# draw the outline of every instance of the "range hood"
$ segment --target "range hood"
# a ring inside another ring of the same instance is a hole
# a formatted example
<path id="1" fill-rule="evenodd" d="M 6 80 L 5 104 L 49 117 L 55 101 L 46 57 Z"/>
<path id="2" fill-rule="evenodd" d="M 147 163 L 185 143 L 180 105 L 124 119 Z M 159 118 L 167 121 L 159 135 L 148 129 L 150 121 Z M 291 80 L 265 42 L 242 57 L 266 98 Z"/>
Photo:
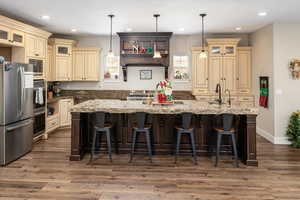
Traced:
<path id="1" fill-rule="evenodd" d="M 127 67 L 165 67 L 165 78 L 168 78 L 168 74 L 169 60 L 170 59 L 169 52 L 169 41 L 172 34 L 171 32 L 137 32 L 129 33 L 118 33 L 120 40 L 120 63 L 122 67 L 123 73 L 124 81 L 127 81 Z M 153 58 L 154 43 L 156 44 L 158 49 L 161 53 L 162 57 L 160 58 Z"/>

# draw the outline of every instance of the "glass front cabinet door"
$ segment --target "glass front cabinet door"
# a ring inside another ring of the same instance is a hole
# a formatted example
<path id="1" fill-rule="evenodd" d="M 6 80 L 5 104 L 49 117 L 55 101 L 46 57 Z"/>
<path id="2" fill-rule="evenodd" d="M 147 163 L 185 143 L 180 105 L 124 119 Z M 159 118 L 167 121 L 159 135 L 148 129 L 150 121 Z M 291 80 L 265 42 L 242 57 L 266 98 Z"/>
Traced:
<path id="1" fill-rule="evenodd" d="M 56 45 L 56 55 L 59 56 L 70 56 L 72 52 L 72 46 L 70 45 Z"/>
<path id="2" fill-rule="evenodd" d="M 234 45 L 224 45 L 224 53 L 223 51 L 224 54 L 222 55 L 227 56 L 235 56 L 236 54 L 236 46 Z"/>
<path id="3" fill-rule="evenodd" d="M 24 46 L 24 33 L 22 32 L 13 30 L 11 33 L 11 38 L 12 36 L 11 40 L 13 44 L 13 45 L 18 46 Z"/>
<path id="4" fill-rule="evenodd" d="M 10 40 L 9 34 L 10 36 L 10 29 L 7 28 L 3 26 L 0 26 L 0 42 L 3 43 L 10 43 L 9 39 Z"/>
<path id="5" fill-rule="evenodd" d="M 211 45 L 210 48 L 210 56 L 221 56 L 222 54 L 222 45 Z"/>

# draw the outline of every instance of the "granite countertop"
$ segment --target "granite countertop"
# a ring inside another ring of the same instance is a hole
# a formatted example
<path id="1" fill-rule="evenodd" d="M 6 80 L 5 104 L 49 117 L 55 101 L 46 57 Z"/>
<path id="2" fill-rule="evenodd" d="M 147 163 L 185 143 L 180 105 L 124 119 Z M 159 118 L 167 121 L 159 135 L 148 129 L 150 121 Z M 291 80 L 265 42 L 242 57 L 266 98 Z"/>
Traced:
<path id="1" fill-rule="evenodd" d="M 258 115 L 258 107 L 233 106 L 229 107 L 228 105 L 224 105 L 210 104 L 207 102 L 201 102 L 193 100 L 182 100 L 183 104 L 165 105 L 147 105 L 142 103 L 142 101 L 128 101 L 114 100 L 108 99 L 110 100 L 95 99 L 97 100 L 90 100 L 76 105 L 71 108 L 71 112 L 91 112 L 102 111 L 112 113 L 126 113 L 145 112 L 153 114 L 178 114 L 184 112 L 191 112 L 195 114 L 220 114 L 224 113 L 241 114 L 251 114 Z"/>

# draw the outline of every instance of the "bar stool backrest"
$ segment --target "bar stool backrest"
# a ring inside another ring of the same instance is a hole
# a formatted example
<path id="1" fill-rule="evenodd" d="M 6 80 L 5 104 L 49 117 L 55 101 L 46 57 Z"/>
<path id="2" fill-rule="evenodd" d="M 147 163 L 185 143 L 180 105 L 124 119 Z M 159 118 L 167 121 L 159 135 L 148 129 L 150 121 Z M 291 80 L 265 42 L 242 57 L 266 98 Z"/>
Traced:
<path id="1" fill-rule="evenodd" d="M 139 129 L 144 129 L 146 118 L 146 113 L 144 112 L 137 112 L 136 115 L 137 125 Z"/>
<path id="2" fill-rule="evenodd" d="M 182 128 L 185 129 L 189 129 L 191 124 L 192 114 L 192 113 L 185 112 L 187 113 L 183 113 L 181 114 L 182 118 Z"/>
<path id="3" fill-rule="evenodd" d="M 105 120 L 105 112 L 96 112 L 95 115 L 95 125 L 100 128 L 104 128 Z"/>
<path id="4" fill-rule="evenodd" d="M 224 131 L 230 131 L 230 128 L 231 130 L 233 124 L 234 116 L 233 114 L 222 114 L 223 123 L 223 127 Z"/>

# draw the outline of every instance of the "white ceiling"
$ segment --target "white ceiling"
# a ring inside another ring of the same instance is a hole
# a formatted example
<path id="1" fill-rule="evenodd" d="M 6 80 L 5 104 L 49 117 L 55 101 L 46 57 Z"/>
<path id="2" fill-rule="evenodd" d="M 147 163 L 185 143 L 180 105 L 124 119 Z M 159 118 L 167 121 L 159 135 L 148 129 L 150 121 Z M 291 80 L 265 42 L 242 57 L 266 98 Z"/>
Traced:
<path id="1" fill-rule="evenodd" d="M 205 20 L 207 32 L 216 33 L 229 33 L 236 32 L 235 27 L 242 27 L 242 32 L 252 32 L 263 26 L 273 22 L 300 22 L 299 7 L 300 9 L 300 0 L 105 0 L 4 0 L 0 0 L 0 9 L 6 15 L 12 15 L 17 18 L 33 24 L 38 24 L 45 29 L 53 33 L 70 34 L 109 34 L 109 18 L 106 16 L 111 13 L 116 15 L 113 26 L 114 32 L 122 32 L 129 28 L 136 32 L 155 31 L 155 21 L 153 17 L 153 13 L 160 13 L 159 24 L 159 31 L 169 31 L 178 34 L 193 34 L 201 32 L 201 22 L 200 13 L 205 12 L 209 15 Z M 267 11 L 268 15 L 264 17 L 257 16 L 257 12 Z M 51 18 L 47 21 L 41 19 L 41 15 L 49 15 Z M 70 33 L 71 28 L 78 29 L 77 33 Z M 184 27 L 184 31 L 180 31 Z"/>

